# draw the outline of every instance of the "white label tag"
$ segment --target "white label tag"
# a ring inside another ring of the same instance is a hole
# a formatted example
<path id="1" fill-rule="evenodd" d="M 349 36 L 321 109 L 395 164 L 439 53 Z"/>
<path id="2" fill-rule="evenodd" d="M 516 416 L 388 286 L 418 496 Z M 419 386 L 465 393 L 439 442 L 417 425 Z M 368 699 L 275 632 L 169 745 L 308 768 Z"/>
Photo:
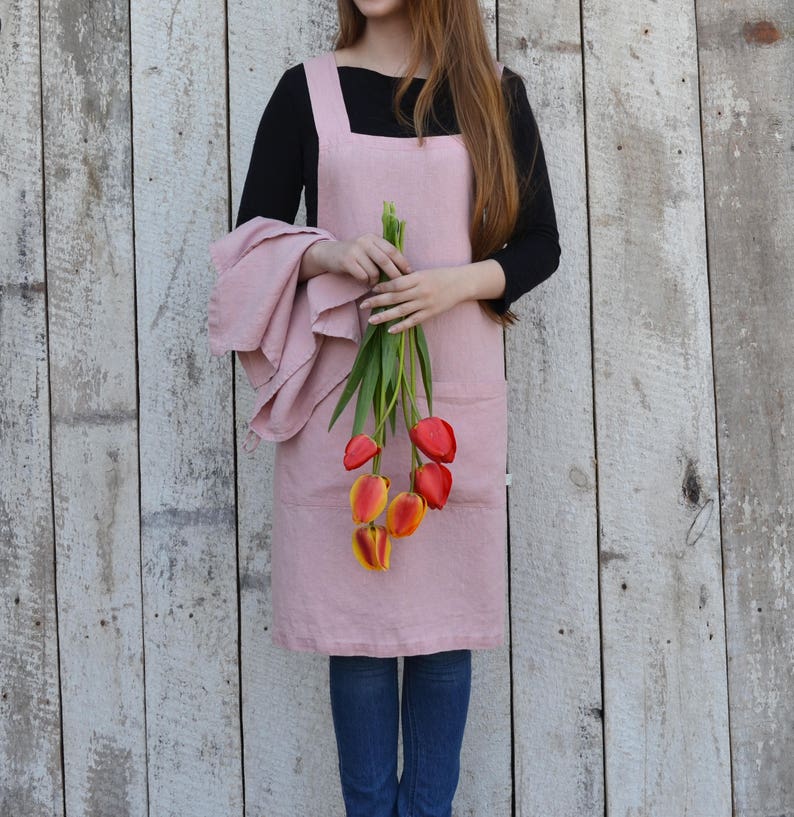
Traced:
<path id="1" fill-rule="evenodd" d="M 512 474 L 510 473 L 506 473 L 506 480 L 505 484 L 509 487 L 512 483 Z"/>

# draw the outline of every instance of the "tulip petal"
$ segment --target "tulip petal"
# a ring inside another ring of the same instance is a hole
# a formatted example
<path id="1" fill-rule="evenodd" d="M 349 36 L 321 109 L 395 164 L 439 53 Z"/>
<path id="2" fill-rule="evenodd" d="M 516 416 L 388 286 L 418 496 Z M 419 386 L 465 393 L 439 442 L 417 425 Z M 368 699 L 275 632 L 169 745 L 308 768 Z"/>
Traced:
<path id="1" fill-rule="evenodd" d="M 355 523 L 367 523 L 372 521 L 383 511 L 386 506 L 390 484 L 390 478 L 381 475 L 369 474 L 363 474 L 355 480 L 350 491 L 350 501 L 352 512 L 352 518 Z"/>
<path id="2" fill-rule="evenodd" d="M 428 507 L 425 497 L 415 492 L 401 492 L 392 500 L 387 511 L 387 530 L 390 535 L 396 537 L 404 537 L 413 534 L 422 520 Z"/>
<path id="3" fill-rule="evenodd" d="M 450 463 L 454 460 L 456 452 L 456 441 L 453 428 L 448 422 L 436 415 L 419 420 L 409 431 L 409 436 L 414 445 L 428 457 L 434 461 Z"/>
<path id="4" fill-rule="evenodd" d="M 379 569 L 374 554 L 373 541 L 369 529 L 370 525 L 364 525 L 354 529 L 352 537 L 352 547 L 354 554 L 362 566 L 369 570 L 375 570 Z"/>
<path id="5" fill-rule="evenodd" d="M 354 529 L 352 537 L 352 547 L 354 554 L 361 565 L 366 569 L 378 571 L 388 570 L 391 545 L 386 529 L 381 525 L 365 524 Z"/>
<path id="6" fill-rule="evenodd" d="M 368 435 L 362 433 L 354 436 L 348 442 L 345 449 L 343 464 L 346 470 L 352 470 L 359 467 L 372 459 L 375 455 L 379 453 L 382 449 L 373 438 Z"/>
<path id="7" fill-rule="evenodd" d="M 391 542 L 385 527 L 379 524 L 376 528 L 375 554 L 380 565 L 381 570 L 388 570 L 389 566 L 391 547 Z"/>
<path id="8" fill-rule="evenodd" d="M 452 484 L 452 474 L 444 465 L 434 462 L 429 462 L 415 469 L 414 476 L 414 489 L 426 499 L 429 508 L 434 509 L 443 508 L 448 498 Z"/>

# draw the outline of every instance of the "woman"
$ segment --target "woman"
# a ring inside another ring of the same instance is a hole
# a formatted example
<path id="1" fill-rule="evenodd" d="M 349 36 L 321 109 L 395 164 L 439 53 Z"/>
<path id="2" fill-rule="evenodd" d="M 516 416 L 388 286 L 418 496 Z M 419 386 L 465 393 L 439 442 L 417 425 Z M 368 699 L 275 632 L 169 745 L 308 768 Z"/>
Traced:
<path id="1" fill-rule="evenodd" d="M 477 0 L 339 0 L 340 31 L 334 51 L 287 69 L 269 101 L 258 130 L 235 227 L 257 217 L 292 225 L 304 186 L 308 225 L 322 232 L 300 255 L 298 285 L 321 275 L 338 276 L 361 284 L 361 321 L 394 321 L 393 332 L 422 323 L 433 359 L 434 413 L 449 417 L 457 433 L 459 454 L 448 506 L 431 512 L 410 540 L 402 538 L 387 572 L 362 571 L 349 554 L 350 522 L 341 456 L 351 425 L 346 412 L 329 435 L 326 429 L 342 383 L 317 404 L 308 423 L 277 446 L 272 564 L 274 641 L 285 648 L 329 654 L 330 693 L 342 789 L 348 816 L 450 815 L 470 694 L 472 649 L 503 645 L 506 421 L 503 327 L 515 321 L 509 305 L 557 270 L 560 252 L 553 202 L 541 142 L 521 78 L 491 58 Z M 404 255 L 377 234 L 383 200 L 393 200 L 407 227 Z M 386 445 L 381 472 L 391 473 L 394 490 L 407 488 L 406 437 L 398 435 Z M 397 656 L 404 656 L 402 711 L 405 770 L 397 780 L 398 700 Z M 382 269 L 390 280 L 375 287 Z"/>

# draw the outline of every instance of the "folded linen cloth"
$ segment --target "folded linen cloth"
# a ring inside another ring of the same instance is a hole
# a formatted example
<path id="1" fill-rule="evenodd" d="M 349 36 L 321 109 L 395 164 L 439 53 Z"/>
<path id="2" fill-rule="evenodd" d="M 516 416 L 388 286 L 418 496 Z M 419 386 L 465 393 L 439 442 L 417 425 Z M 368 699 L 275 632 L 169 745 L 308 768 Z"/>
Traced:
<path id="1" fill-rule="evenodd" d="M 369 286 L 348 276 L 325 272 L 304 282 L 297 281 L 302 255 L 314 242 L 336 238 L 321 228 L 296 226 L 283 221 L 256 216 L 209 245 L 210 256 L 219 275 L 207 305 L 210 354 L 217 356 L 234 349 L 256 393 L 248 434 L 242 446 L 245 451 L 254 451 L 260 440 L 283 441 L 294 435 L 305 425 L 316 405 L 351 371 L 361 338 L 361 319 L 356 300 L 369 290 Z M 258 438 L 252 448 L 247 447 L 252 434 Z"/>

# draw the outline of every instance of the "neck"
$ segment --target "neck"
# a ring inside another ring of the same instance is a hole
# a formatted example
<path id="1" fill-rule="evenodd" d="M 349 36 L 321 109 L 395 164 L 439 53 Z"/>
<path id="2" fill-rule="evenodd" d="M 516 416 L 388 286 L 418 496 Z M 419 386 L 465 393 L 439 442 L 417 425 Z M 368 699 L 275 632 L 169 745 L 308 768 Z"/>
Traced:
<path id="1" fill-rule="evenodd" d="M 369 18 L 362 35 L 356 46 L 363 59 L 368 63 L 376 66 L 384 73 L 396 76 L 403 75 L 408 64 L 412 43 L 410 22 L 406 13 L 402 13 L 380 18 Z"/>

